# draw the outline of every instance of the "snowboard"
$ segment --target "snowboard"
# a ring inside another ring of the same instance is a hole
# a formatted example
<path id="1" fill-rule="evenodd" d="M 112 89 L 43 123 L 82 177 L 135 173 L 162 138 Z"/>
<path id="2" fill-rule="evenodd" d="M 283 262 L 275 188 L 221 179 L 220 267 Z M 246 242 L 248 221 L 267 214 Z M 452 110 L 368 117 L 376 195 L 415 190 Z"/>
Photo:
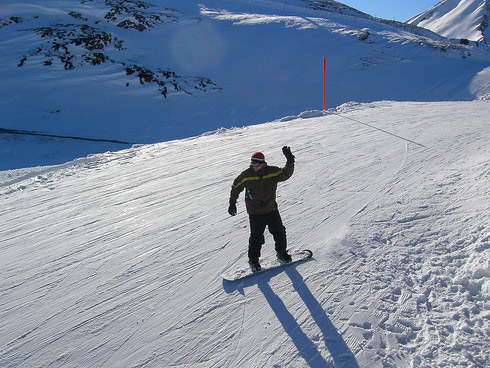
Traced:
<path id="1" fill-rule="evenodd" d="M 245 278 L 262 274 L 267 272 L 281 267 L 285 267 L 312 258 L 314 252 L 304 249 L 306 250 L 297 250 L 291 252 L 292 261 L 289 263 L 282 263 L 276 259 L 272 260 L 264 260 L 261 264 L 262 269 L 256 272 L 252 272 L 249 265 L 247 264 L 242 267 L 235 270 L 230 270 L 220 275 L 225 280 L 231 282 L 241 280 Z"/>

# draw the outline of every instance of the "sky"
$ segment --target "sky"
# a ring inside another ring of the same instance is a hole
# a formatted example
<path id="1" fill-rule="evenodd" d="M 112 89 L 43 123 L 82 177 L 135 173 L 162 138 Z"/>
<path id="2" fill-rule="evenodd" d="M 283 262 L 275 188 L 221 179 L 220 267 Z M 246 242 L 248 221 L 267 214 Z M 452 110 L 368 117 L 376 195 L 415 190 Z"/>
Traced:
<path id="1" fill-rule="evenodd" d="M 414 16 L 430 8 L 440 2 L 439 0 L 416 0 L 404 1 L 382 0 L 336 0 L 356 9 L 374 16 L 386 19 L 401 21 L 405 21 Z"/>

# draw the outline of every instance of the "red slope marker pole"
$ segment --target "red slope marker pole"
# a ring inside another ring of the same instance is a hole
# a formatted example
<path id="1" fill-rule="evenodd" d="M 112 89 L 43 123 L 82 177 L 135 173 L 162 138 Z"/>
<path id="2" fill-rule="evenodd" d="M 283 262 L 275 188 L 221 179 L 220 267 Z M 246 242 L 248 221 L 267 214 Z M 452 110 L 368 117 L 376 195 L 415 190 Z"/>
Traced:
<path id="1" fill-rule="evenodd" d="M 326 69 L 326 58 L 324 58 L 323 61 L 323 111 L 325 111 L 326 107 L 326 87 L 325 83 Z"/>

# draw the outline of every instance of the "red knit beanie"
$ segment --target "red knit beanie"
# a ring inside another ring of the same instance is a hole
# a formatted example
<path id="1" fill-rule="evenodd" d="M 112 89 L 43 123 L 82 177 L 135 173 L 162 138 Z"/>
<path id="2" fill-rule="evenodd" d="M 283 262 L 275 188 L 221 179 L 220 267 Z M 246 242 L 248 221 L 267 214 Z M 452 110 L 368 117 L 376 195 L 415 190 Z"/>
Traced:
<path id="1" fill-rule="evenodd" d="M 259 152 L 256 152 L 252 154 L 251 160 L 257 162 L 265 162 L 265 157 L 263 153 Z"/>

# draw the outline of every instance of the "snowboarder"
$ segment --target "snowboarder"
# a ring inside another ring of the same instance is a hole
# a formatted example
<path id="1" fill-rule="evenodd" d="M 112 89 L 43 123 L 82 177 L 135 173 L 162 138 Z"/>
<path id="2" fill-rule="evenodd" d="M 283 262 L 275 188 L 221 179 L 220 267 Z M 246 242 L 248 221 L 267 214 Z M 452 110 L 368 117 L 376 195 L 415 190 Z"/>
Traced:
<path id="1" fill-rule="evenodd" d="M 276 195 L 277 183 L 287 180 L 291 177 L 294 171 L 295 156 L 291 152 L 290 147 L 285 146 L 281 149 L 287 160 L 286 166 L 282 168 L 267 165 L 264 154 L 260 152 L 256 152 L 252 154 L 250 167 L 242 172 L 234 181 L 231 189 L 228 212 L 231 216 L 235 216 L 237 212 L 236 203 L 240 193 L 245 189 L 245 198 L 246 208 L 249 215 L 251 235 L 250 233 L 248 253 L 249 264 L 253 272 L 261 271 L 261 267 L 259 261 L 262 246 L 265 242 L 264 233 L 266 226 L 267 226 L 275 241 L 275 249 L 277 254 L 278 260 L 284 263 L 291 263 L 291 257 L 287 250 L 286 230 L 281 219 L 276 201 Z"/>

